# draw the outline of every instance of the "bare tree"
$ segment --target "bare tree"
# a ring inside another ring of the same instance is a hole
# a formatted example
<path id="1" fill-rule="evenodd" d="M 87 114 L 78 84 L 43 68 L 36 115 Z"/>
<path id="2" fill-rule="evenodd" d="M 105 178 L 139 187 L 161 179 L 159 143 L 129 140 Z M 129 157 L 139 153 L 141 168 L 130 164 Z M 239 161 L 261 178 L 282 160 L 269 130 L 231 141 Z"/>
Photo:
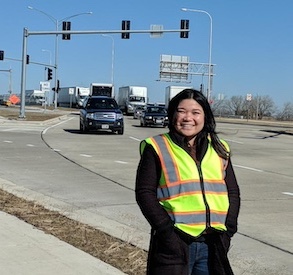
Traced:
<path id="1" fill-rule="evenodd" d="M 227 103 L 228 108 L 232 111 L 234 115 L 243 115 L 245 111 L 246 108 L 245 107 L 246 101 L 244 97 L 245 96 L 232 96 L 230 100 Z"/>
<path id="2" fill-rule="evenodd" d="M 278 120 L 289 121 L 293 121 L 293 102 L 286 102 L 284 105 L 282 110 L 277 114 L 277 118 Z"/>
<path id="3" fill-rule="evenodd" d="M 262 120 L 261 119 L 265 116 L 272 116 L 276 111 L 276 107 L 271 97 L 267 95 L 263 96 L 257 96 L 252 100 L 251 104 L 253 115 L 254 118 Z"/>

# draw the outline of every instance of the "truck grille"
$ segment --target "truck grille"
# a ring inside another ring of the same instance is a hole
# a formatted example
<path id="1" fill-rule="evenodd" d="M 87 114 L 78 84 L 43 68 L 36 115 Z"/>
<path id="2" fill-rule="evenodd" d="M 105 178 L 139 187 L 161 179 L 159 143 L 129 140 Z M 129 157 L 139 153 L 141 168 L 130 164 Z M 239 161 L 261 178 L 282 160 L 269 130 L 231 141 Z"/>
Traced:
<path id="1" fill-rule="evenodd" d="M 97 120 L 111 120 L 115 119 L 115 113 L 101 112 L 98 112 L 94 113 L 94 119 Z"/>

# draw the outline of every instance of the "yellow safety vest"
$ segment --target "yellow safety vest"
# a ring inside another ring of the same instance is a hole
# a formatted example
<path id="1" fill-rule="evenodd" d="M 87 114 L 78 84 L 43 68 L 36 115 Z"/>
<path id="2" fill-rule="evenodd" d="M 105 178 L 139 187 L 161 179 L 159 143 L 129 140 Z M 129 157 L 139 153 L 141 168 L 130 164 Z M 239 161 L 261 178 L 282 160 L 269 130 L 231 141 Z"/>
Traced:
<path id="1" fill-rule="evenodd" d="M 141 143 L 140 151 L 143 152 L 146 143 L 152 145 L 160 159 L 162 171 L 157 192 L 157 196 L 161 204 L 174 222 L 176 227 L 192 236 L 197 237 L 210 227 L 216 230 L 223 231 L 227 230 L 225 224 L 229 203 L 226 184 L 224 180 L 227 161 L 218 156 L 217 152 L 213 148 L 209 139 L 207 151 L 200 165 L 197 165 L 191 156 L 183 149 L 172 141 L 168 134 L 164 134 L 148 138 Z M 220 141 L 229 149 L 228 144 L 222 140 Z"/>

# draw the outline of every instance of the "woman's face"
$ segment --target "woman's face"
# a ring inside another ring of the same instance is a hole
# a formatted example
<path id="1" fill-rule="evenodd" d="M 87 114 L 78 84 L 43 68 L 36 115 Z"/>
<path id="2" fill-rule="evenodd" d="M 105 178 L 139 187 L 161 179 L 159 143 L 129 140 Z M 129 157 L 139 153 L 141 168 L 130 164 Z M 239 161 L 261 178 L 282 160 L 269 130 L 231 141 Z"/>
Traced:
<path id="1" fill-rule="evenodd" d="M 191 138 L 195 136 L 203 129 L 205 120 L 205 115 L 203 109 L 199 103 L 193 99 L 183 99 L 179 104 L 177 108 L 175 123 L 175 129 L 181 134 L 188 138 L 189 137 Z"/>

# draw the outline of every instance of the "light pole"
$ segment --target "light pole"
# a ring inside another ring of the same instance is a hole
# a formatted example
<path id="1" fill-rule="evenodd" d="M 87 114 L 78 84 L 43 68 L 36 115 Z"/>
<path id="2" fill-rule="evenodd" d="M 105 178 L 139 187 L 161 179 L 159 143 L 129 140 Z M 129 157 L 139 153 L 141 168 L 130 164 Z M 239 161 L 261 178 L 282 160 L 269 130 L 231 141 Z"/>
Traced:
<path id="1" fill-rule="evenodd" d="M 212 73 L 211 69 L 212 65 L 212 37 L 213 23 L 211 15 L 206 11 L 204 10 L 191 9 L 185 8 L 181 8 L 182 11 L 193 12 L 197 12 L 207 14 L 210 20 L 210 29 L 209 46 L 209 53 L 208 70 L 208 83 L 207 98 L 210 103 L 211 89 L 211 77 Z"/>
<path id="2" fill-rule="evenodd" d="M 112 57 L 111 61 L 112 59 L 111 66 L 111 82 L 114 87 L 114 54 L 115 56 L 114 49 L 114 39 L 111 35 L 103 34 L 101 35 L 104 37 L 108 37 L 112 39 Z"/>
<path id="3" fill-rule="evenodd" d="M 62 21 L 75 17 L 82 15 L 90 15 L 93 13 L 91 12 L 85 12 L 72 15 L 59 20 L 55 18 L 49 14 L 43 11 L 38 9 L 31 6 L 26 7 L 31 10 L 34 10 L 43 14 L 49 18 L 55 25 L 56 31 L 58 31 L 59 26 L 62 22 Z M 55 71 L 55 101 L 54 99 L 55 106 L 55 110 L 57 107 L 57 87 L 58 77 L 57 73 L 58 69 L 58 34 L 56 34 L 55 43 L 55 67 L 54 65 Z"/>

